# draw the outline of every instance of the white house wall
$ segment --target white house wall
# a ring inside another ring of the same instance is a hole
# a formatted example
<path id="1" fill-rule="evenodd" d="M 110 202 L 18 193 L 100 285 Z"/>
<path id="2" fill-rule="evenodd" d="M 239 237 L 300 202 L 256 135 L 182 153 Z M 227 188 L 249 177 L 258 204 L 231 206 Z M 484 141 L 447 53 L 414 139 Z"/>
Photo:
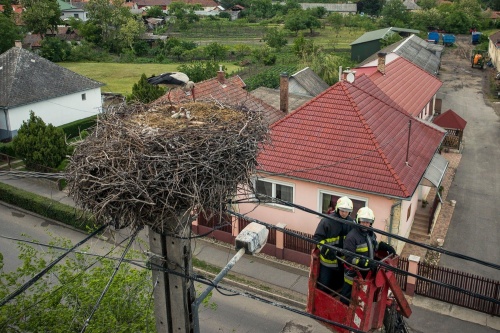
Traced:
<path id="1" fill-rule="evenodd" d="M 32 111 L 47 124 L 58 126 L 89 117 L 98 114 L 101 110 L 102 105 L 101 98 L 101 92 L 100 88 L 89 90 L 40 102 L 9 109 L 8 114 L 8 119 L 10 126 L 10 130 L 15 134 L 24 121 L 28 120 L 30 111 Z M 82 100 L 82 94 L 85 94 L 85 100 Z"/>

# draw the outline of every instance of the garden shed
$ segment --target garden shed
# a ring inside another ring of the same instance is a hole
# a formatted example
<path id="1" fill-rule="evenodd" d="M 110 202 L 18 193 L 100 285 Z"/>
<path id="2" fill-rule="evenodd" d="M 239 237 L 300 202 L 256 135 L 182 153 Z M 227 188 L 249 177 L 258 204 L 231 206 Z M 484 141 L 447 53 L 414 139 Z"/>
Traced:
<path id="1" fill-rule="evenodd" d="M 350 44 L 351 48 L 351 59 L 359 63 L 382 49 L 382 45 L 381 40 L 392 35 L 392 34 L 397 33 L 401 36 L 404 37 L 410 36 L 412 34 L 417 34 L 420 32 L 418 30 L 408 29 L 393 27 L 388 27 L 390 28 L 385 28 L 368 32 L 364 34 L 356 40 Z"/>
<path id="2" fill-rule="evenodd" d="M 450 109 L 445 112 L 434 118 L 433 123 L 445 129 L 447 132 L 442 144 L 442 147 L 460 150 L 464 130 L 466 126 L 467 122 L 452 110 Z"/>

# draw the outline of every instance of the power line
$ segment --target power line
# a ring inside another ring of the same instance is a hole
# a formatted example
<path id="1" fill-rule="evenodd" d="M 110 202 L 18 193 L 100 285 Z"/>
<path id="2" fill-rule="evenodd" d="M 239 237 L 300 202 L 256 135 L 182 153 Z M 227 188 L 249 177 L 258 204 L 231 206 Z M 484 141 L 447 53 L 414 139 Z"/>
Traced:
<path id="1" fill-rule="evenodd" d="M 99 258 L 89 265 L 83 268 L 83 270 L 68 281 L 65 285 L 61 285 L 50 293 L 50 294 L 43 297 L 36 302 L 29 306 L 25 307 L 21 313 L 19 313 L 17 317 L 13 317 L 8 320 L 0 327 L 0 331 L 11 321 L 16 318 L 21 317 L 22 315 L 50 297 L 51 295 L 68 286 L 69 285 L 86 271 L 97 263 L 106 258 L 114 260 L 118 258 L 108 257 L 106 256 L 111 253 L 119 246 L 124 242 L 130 238 L 130 236 L 123 240 L 117 245 L 109 251 L 104 255 L 95 255 L 83 252 L 81 253 L 83 254 L 96 256 Z M 58 248 L 52 245 L 48 245 L 40 243 L 32 242 L 33 241 L 19 240 L 26 242 L 49 247 Z M 136 265 L 142 268 L 146 268 L 145 266 L 141 266 L 136 263 L 132 262 L 131 263 Z M 15 239 L 10 237 L 2 236 L 4 238 L 11 239 Z M 67 251 L 71 249 L 60 248 Z M 77 250 L 73 252 L 78 253 Z"/>
<path id="2" fill-rule="evenodd" d="M 470 261 L 489 267 L 499 270 L 500 269 L 500 265 L 479 259 L 475 258 L 462 254 L 450 251 L 435 247 L 403 237 L 402 236 L 371 227 L 366 227 L 366 229 L 373 231 L 382 235 L 394 238 L 405 242 L 410 244 L 415 245 L 434 251 L 465 260 Z M 321 213 L 300 205 L 295 204 L 290 202 L 260 194 L 259 196 L 264 196 L 269 198 L 273 202 L 275 202 L 285 206 L 296 208 L 303 211 L 339 222 L 348 225 L 358 227 L 360 226 L 356 223 L 341 219 L 325 214 Z"/>
<path id="3" fill-rule="evenodd" d="M 448 284 L 427 278 L 417 274 L 411 273 L 393 266 L 380 262 L 359 254 L 351 252 L 342 248 L 330 245 L 326 243 L 322 245 L 346 255 L 352 255 L 369 260 L 377 265 L 397 273 L 414 277 L 424 281 L 429 282 L 444 287 L 457 291 L 462 292 L 468 295 L 497 304 L 500 304 L 500 300 L 479 294 Z M 274 229 L 289 235 L 291 235 L 317 245 L 319 242 L 286 229 L 251 218 L 246 217 L 243 215 L 227 209 L 227 212 L 237 217 L 241 217 L 253 222 L 263 225 L 270 229 Z M 360 226 L 356 224 L 356 228 Z"/>
<path id="4" fill-rule="evenodd" d="M 118 263 L 115 267 L 115 269 L 103 291 L 100 296 L 91 312 L 90 316 L 85 320 L 84 325 L 81 331 L 79 332 L 83 333 L 85 332 L 88 326 L 91 319 L 97 310 L 104 296 L 108 290 L 111 284 L 119 269 L 121 264 L 124 260 L 125 256 L 128 252 L 132 244 L 139 232 L 143 228 L 136 228 L 136 229 L 132 235 L 130 240 L 123 252 L 121 257 Z"/>
<path id="5" fill-rule="evenodd" d="M 67 251 L 51 263 L 34 277 L 28 281 L 22 286 L 12 293 L 3 299 L 0 303 L 0 307 L 4 305 L 11 300 L 20 294 L 32 285 L 50 270 L 54 266 L 74 249 L 80 246 L 93 237 L 98 233 L 106 228 L 107 224 L 103 225 L 80 242 L 75 245 L 74 247 Z"/>

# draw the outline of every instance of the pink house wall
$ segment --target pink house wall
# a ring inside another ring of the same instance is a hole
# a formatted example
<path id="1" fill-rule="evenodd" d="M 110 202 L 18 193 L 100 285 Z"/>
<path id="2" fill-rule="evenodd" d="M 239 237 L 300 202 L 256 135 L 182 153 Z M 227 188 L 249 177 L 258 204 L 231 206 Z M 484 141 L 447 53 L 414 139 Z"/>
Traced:
<path id="1" fill-rule="evenodd" d="M 266 177 L 266 180 L 273 180 L 285 183 L 294 187 L 294 203 L 320 212 L 320 191 L 349 196 L 350 197 L 367 201 L 367 205 L 374 211 L 376 218 L 374 227 L 378 229 L 387 230 L 390 217 L 391 209 L 394 199 L 350 190 L 337 188 L 325 185 L 280 177 Z M 274 224 L 282 223 L 286 225 L 288 229 L 313 234 L 321 218 L 298 209 L 262 204 L 255 207 L 255 204 L 243 203 L 238 205 L 240 213 L 267 223 Z M 406 223 L 406 210 L 404 216 Z M 406 225 L 404 231 L 409 227 Z"/>

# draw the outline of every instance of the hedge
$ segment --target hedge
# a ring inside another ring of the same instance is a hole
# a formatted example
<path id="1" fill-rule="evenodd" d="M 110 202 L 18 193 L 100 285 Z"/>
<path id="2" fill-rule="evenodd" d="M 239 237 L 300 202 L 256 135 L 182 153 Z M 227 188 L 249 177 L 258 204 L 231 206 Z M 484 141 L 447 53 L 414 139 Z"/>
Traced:
<path id="1" fill-rule="evenodd" d="M 96 228 L 96 224 L 93 218 L 79 209 L 61 203 L 55 200 L 45 197 L 2 183 L 0 183 L 0 201 L 2 201 L 32 212 L 47 218 L 55 220 L 87 232 Z"/>
<path id="2" fill-rule="evenodd" d="M 88 129 L 96 124 L 97 115 L 95 115 L 90 117 L 82 119 L 63 125 L 59 126 L 59 128 L 63 129 L 64 132 L 66 136 L 67 137 L 71 139 L 79 136 L 80 132 Z"/>

